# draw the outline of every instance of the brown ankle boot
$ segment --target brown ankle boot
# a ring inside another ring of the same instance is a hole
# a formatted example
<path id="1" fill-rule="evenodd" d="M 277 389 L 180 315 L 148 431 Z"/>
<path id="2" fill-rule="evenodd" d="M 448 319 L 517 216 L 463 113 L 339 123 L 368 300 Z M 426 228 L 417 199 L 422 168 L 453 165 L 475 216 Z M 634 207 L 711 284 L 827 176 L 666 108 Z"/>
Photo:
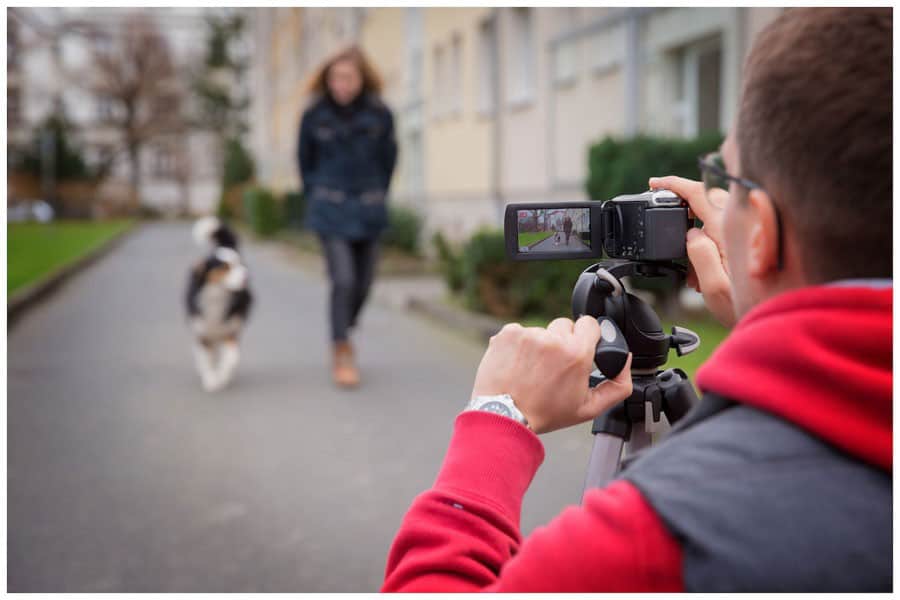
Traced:
<path id="1" fill-rule="evenodd" d="M 333 379 L 336 384 L 343 387 L 354 387 L 358 385 L 360 381 L 359 372 L 355 364 L 353 349 L 349 342 L 344 341 L 335 343 L 333 355 Z"/>

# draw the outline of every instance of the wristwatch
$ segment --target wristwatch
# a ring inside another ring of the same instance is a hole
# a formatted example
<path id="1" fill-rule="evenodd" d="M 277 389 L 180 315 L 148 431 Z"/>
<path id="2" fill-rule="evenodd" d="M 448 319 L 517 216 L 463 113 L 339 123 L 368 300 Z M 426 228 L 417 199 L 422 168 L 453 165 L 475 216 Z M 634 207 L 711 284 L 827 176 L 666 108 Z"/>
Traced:
<path id="1" fill-rule="evenodd" d="M 509 394 L 503 394 L 501 395 L 477 396 L 469 402 L 464 411 L 475 410 L 495 413 L 517 421 L 526 427 L 530 428 L 527 420 L 523 413 L 517 408 L 512 398 Z"/>

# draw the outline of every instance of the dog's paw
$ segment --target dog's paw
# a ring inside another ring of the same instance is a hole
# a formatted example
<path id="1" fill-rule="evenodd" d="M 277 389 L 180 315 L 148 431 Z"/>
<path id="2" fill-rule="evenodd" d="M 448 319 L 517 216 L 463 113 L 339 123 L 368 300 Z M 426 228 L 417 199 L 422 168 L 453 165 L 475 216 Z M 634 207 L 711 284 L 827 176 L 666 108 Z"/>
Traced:
<path id="1" fill-rule="evenodd" d="M 211 373 L 210 375 L 202 377 L 202 386 L 205 392 L 213 392 L 217 391 L 223 387 L 221 380 Z"/>

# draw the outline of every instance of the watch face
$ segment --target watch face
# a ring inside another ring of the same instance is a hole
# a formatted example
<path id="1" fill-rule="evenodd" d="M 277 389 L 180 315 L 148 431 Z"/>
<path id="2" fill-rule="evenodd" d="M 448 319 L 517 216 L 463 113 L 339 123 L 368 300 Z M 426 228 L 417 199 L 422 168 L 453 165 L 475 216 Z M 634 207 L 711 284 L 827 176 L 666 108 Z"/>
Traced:
<path id="1" fill-rule="evenodd" d="M 501 402 L 497 401 L 490 401 L 481 406 L 480 410 L 494 413 L 511 418 L 513 417 L 512 413 L 508 407 Z"/>

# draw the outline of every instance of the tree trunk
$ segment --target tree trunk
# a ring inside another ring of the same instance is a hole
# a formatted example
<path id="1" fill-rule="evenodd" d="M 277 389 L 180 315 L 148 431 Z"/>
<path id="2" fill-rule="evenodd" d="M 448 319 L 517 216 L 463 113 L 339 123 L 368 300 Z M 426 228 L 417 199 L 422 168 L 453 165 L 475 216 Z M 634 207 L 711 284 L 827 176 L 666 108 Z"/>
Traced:
<path id="1" fill-rule="evenodd" d="M 138 209 L 141 207 L 140 187 L 141 182 L 140 163 L 140 144 L 136 142 L 132 142 L 128 144 L 128 155 L 130 171 L 130 180 L 131 208 Z"/>

